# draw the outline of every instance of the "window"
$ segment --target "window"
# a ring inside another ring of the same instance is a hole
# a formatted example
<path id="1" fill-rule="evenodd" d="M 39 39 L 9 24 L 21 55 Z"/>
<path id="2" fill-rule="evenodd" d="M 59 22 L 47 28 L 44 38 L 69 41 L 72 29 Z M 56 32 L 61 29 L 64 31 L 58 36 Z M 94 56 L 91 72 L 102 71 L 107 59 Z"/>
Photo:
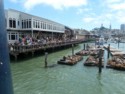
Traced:
<path id="1" fill-rule="evenodd" d="M 45 30 L 46 28 L 46 23 L 44 24 L 45 26 Z"/>
<path id="2" fill-rule="evenodd" d="M 43 22 L 41 22 L 41 29 L 43 29 Z"/>
<path id="3" fill-rule="evenodd" d="M 26 28 L 26 20 L 24 20 L 24 28 Z"/>
<path id="4" fill-rule="evenodd" d="M 16 19 L 13 19 L 13 28 L 16 28 Z"/>
<path id="5" fill-rule="evenodd" d="M 24 21 L 22 19 L 22 30 L 24 27 Z"/>
<path id="6" fill-rule="evenodd" d="M 26 21 L 26 28 L 29 28 L 28 19 Z"/>
<path id="7" fill-rule="evenodd" d="M 33 26 L 35 29 L 35 21 L 33 21 Z"/>
<path id="8" fill-rule="evenodd" d="M 15 40 L 16 38 L 15 34 L 11 34 L 11 40 Z"/>
<path id="9" fill-rule="evenodd" d="M 52 30 L 52 23 L 50 26 L 50 30 Z"/>
<path id="10" fill-rule="evenodd" d="M 13 28 L 12 27 L 12 18 L 9 18 L 9 27 Z"/>
<path id="11" fill-rule="evenodd" d="M 43 29 L 45 29 L 45 26 L 43 21 Z"/>
<path id="12" fill-rule="evenodd" d="M 40 24 L 38 20 L 38 28 L 40 28 Z"/>
<path id="13" fill-rule="evenodd" d="M 29 28 L 31 28 L 31 19 L 29 19 Z"/>
<path id="14" fill-rule="evenodd" d="M 36 29 L 38 26 L 38 22 L 36 20 L 35 24 L 36 22 Z"/>

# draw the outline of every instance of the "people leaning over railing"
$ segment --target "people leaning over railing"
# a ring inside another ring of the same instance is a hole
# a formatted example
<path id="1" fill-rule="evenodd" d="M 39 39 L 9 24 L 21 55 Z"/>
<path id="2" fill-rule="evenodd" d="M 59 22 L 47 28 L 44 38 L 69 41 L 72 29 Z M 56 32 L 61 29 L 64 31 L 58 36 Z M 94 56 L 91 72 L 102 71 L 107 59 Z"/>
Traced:
<path id="1" fill-rule="evenodd" d="M 27 48 L 28 49 L 33 48 L 31 46 L 38 47 L 34 45 L 45 46 L 50 45 L 51 46 L 52 44 L 52 46 L 57 44 L 60 45 L 62 45 L 60 43 L 64 44 L 65 43 L 69 43 L 73 42 L 77 41 L 75 42 L 80 41 L 84 41 L 82 40 L 81 40 L 73 38 L 67 38 L 69 37 L 64 38 L 59 36 L 58 37 L 46 36 L 48 37 L 43 36 L 35 38 L 28 35 L 27 36 L 23 36 L 19 38 L 20 39 L 15 42 L 16 43 L 11 44 L 13 43 L 9 43 L 9 47 L 10 51 L 15 51 L 15 49 L 19 50 L 20 49 Z"/>

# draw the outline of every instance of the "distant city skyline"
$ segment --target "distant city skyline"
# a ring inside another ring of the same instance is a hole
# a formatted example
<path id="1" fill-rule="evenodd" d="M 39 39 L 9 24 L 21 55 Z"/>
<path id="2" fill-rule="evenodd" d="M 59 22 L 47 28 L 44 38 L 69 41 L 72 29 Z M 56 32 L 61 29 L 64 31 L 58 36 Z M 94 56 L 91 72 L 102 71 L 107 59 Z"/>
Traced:
<path id="1" fill-rule="evenodd" d="M 106 1 L 100 0 L 61 0 L 4 0 L 4 8 L 7 9 L 13 9 L 17 10 L 41 17 L 55 21 L 70 27 L 73 28 L 80 28 L 88 30 L 91 30 L 96 27 L 100 27 L 102 23 L 104 27 L 109 28 L 110 24 L 112 29 L 120 29 L 120 25 L 123 24 L 125 24 L 125 1 L 121 0 L 104 0 Z"/>

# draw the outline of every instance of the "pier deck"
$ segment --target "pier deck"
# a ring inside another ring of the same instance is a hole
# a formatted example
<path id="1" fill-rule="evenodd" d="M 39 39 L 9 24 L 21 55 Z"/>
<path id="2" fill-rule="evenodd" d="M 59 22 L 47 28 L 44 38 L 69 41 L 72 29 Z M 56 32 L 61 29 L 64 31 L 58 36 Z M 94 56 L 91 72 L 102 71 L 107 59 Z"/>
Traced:
<path id="1" fill-rule="evenodd" d="M 73 41 L 67 41 L 63 42 L 53 43 L 39 44 L 29 45 L 23 45 L 25 46 L 21 45 L 9 45 L 9 51 L 10 55 L 14 56 L 15 58 L 15 60 L 17 60 L 17 56 L 22 53 L 26 53 L 31 52 L 33 57 L 35 51 L 41 50 L 45 50 L 50 48 L 54 48 L 66 46 L 74 44 L 77 44 L 83 42 L 83 40 L 75 40 Z"/>
<path id="2" fill-rule="evenodd" d="M 112 47 L 111 46 L 109 50 L 112 56 L 121 56 L 125 55 L 125 52 L 122 51 L 118 49 Z M 108 49 L 108 46 L 104 46 L 104 48 Z"/>

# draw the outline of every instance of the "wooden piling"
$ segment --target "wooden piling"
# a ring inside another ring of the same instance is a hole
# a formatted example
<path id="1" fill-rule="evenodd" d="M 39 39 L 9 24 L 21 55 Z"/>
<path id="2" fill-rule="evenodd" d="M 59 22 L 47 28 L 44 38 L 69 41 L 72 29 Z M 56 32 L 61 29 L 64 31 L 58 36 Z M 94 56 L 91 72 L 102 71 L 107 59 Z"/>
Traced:
<path id="1" fill-rule="evenodd" d="M 99 73 L 103 72 L 102 71 L 102 58 L 103 54 L 102 49 L 100 49 L 99 54 L 99 66 L 98 64 L 99 68 Z"/>
<path id="2" fill-rule="evenodd" d="M 47 68 L 48 63 L 47 60 L 48 54 L 49 53 L 45 52 L 45 68 Z"/>
<path id="3" fill-rule="evenodd" d="M 119 48 L 119 39 L 118 41 L 118 50 Z"/>
<path id="4" fill-rule="evenodd" d="M 108 46 L 108 59 L 110 55 L 110 43 Z"/>
<path id="5" fill-rule="evenodd" d="M 74 55 L 74 44 L 72 44 L 72 55 Z"/>
<path id="6" fill-rule="evenodd" d="M 89 49 L 89 45 L 87 43 L 86 48 L 87 52 Z"/>
<path id="7" fill-rule="evenodd" d="M 85 42 L 84 44 L 84 51 L 85 49 Z"/>

